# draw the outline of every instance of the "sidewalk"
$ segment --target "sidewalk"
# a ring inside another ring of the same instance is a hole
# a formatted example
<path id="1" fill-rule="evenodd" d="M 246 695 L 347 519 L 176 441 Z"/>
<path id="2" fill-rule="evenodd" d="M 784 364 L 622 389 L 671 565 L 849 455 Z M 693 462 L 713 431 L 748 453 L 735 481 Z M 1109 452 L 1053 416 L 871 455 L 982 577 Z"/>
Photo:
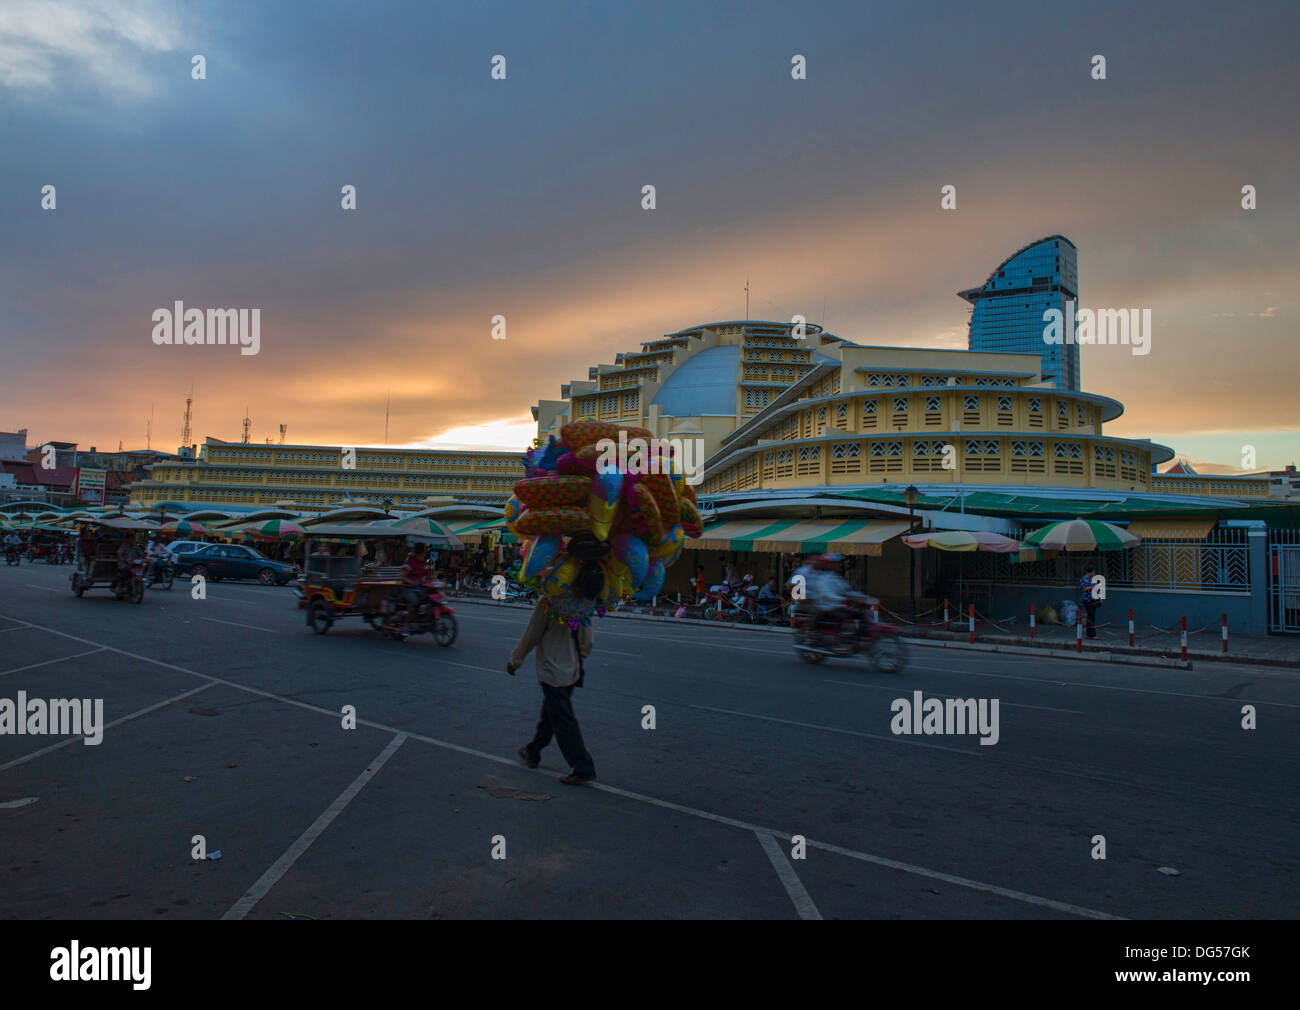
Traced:
<path id="1" fill-rule="evenodd" d="M 1000 646 L 1018 652 L 1037 650 L 1055 654 L 1076 655 L 1075 627 L 1039 624 L 1031 641 L 1027 621 L 990 623 L 977 618 L 974 645 L 970 645 L 967 623 L 953 620 L 945 631 L 942 621 L 911 623 L 882 612 L 882 620 L 901 626 L 905 638 L 931 641 L 955 648 L 968 648 L 978 651 L 1000 651 Z M 1188 634 L 1188 657 L 1189 661 L 1257 664 L 1300 670 L 1300 636 L 1250 636 L 1229 634 L 1228 653 L 1222 652 L 1221 628 L 1217 625 Z M 1134 662 L 1181 667 L 1179 631 L 1162 633 L 1140 625 L 1135 629 L 1135 647 L 1128 647 L 1127 621 L 1118 626 L 1099 623 L 1095 640 L 1083 638 L 1083 657 L 1121 662 L 1131 657 Z M 730 629 L 754 632 L 790 633 L 785 625 L 748 625 L 689 616 L 673 618 L 674 607 L 659 608 L 653 616 L 648 606 L 611 610 L 607 617 L 712 627 L 721 632 Z M 451 598 L 460 603 L 476 603 L 491 606 L 531 609 L 529 604 L 493 602 L 486 594 L 466 594 Z M 693 607 L 687 610 L 688 616 L 696 613 Z"/>

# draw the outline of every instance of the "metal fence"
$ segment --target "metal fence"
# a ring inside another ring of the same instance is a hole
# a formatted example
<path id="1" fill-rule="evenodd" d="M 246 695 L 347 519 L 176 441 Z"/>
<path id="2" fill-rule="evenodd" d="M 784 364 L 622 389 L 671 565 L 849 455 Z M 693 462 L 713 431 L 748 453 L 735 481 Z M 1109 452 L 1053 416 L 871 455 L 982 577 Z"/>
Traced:
<path id="1" fill-rule="evenodd" d="M 1203 540 L 1181 539 L 1149 539 L 1132 549 L 1083 554 L 1067 553 L 1037 561 L 1016 563 L 1013 556 L 980 552 L 974 555 L 972 578 L 1004 583 L 1057 585 L 1077 582 L 1089 563 L 1096 565 L 1098 573 L 1104 576 L 1108 587 L 1213 591 L 1249 591 L 1249 564 L 1246 530 L 1238 528 L 1215 529 Z M 1031 531 L 1019 529 L 1015 534 L 1020 540 Z"/>
<path id="2" fill-rule="evenodd" d="M 1268 534 L 1269 595 L 1269 630 L 1275 632 L 1300 633 L 1300 529 L 1269 529 Z"/>

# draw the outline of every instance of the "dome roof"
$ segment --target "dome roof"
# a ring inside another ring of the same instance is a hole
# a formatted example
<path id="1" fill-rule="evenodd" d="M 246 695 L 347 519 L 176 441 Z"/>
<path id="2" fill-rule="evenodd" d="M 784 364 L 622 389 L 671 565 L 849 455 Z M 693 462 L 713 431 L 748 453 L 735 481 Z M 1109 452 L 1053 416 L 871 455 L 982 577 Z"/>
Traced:
<path id="1" fill-rule="evenodd" d="M 737 410 L 737 393 L 740 380 L 741 346 L 723 345 L 705 349 L 687 359 L 668 376 L 652 402 L 660 407 L 664 416 L 683 417 L 696 417 L 712 415 L 735 417 Z M 836 363 L 834 359 L 815 351 L 812 359 L 817 364 Z"/>
<path id="2" fill-rule="evenodd" d="M 737 385 L 741 350 L 739 346 L 730 345 L 707 348 L 687 359 L 670 374 L 653 400 L 665 415 L 684 417 L 711 415 L 735 416 L 736 412 Z"/>

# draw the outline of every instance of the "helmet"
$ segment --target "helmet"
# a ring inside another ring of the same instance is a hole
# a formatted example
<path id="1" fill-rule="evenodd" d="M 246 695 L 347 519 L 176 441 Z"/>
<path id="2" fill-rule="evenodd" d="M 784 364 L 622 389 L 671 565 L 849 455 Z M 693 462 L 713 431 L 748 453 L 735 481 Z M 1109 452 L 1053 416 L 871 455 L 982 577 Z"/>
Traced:
<path id="1" fill-rule="evenodd" d="M 813 564 L 815 568 L 824 570 L 829 569 L 835 564 L 843 560 L 841 555 L 833 553 L 826 553 L 815 558 Z"/>
<path id="2" fill-rule="evenodd" d="M 743 582 L 748 583 L 753 581 L 754 577 L 752 574 L 746 574 L 743 579 Z"/>

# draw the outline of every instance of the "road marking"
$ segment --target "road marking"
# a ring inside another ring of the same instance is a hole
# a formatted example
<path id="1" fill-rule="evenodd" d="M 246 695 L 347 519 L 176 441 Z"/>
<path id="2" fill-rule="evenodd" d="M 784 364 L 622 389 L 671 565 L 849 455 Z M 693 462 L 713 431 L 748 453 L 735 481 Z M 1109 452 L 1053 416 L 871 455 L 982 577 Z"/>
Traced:
<path id="1" fill-rule="evenodd" d="M 211 618 L 204 617 L 200 619 L 205 621 L 254 630 L 270 633 L 280 633 L 275 629 L 271 629 L 245 624 L 220 620 Z"/>
<path id="2" fill-rule="evenodd" d="M 914 740 L 909 736 L 881 735 L 835 727 L 791 720 L 734 710 L 691 704 L 687 704 L 689 708 L 813 729 L 885 742 L 900 743 L 943 750 L 970 756 L 978 755 L 979 751 Z"/>
<path id="3" fill-rule="evenodd" d="M 805 838 L 808 845 L 928 877 L 1089 918 L 1118 919 L 1122 917 L 938 872 Z M 622 797 L 750 832 L 766 833 L 788 841 L 793 834 L 597 782 L 588 783 L 588 789 Z M 199 673 L 180 666 L 108 646 L 99 646 L 103 649 L 210 681 L 209 685 L 220 684 L 327 716 L 337 723 L 338 711 L 221 678 Z M 517 757 L 507 757 L 408 731 L 358 717 L 357 724 L 406 737 L 451 751 L 479 758 L 535 775 L 551 775 L 539 769 L 531 771 L 520 765 Z M 58 630 L 33 624 L 40 630 L 92 645 L 100 644 Z"/>
<path id="4" fill-rule="evenodd" d="M 103 651 L 107 651 L 102 647 L 65 657 L 61 657 L 49 660 L 3 671 L 0 671 L 0 676 L 6 675 L 79 658 Z M 33 629 L 38 626 L 32 625 Z"/>
<path id="5" fill-rule="evenodd" d="M 399 732 L 370 764 L 334 801 L 316 820 L 222 917 L 222 921 L 244 919 L 252 909 L 275 885 L 300 857 L 329 826 L 368 782 L 376 775 L 407 738 L 407 734 Z"/>
<path id="6" fill-rule="evenodd" d="M 11 627 L 0 629 L 0 633 L 4 633 L 13 631 L 22 630 L 32 626 L 29 624 L 24 623 L 16 627 Z"/>
<path id="7" fill-rule="evenodd" d="M 217 682 L 213 681 L 120 718 L 108 723 L 103 727 L 104 731 L 184 699 L 214 686 Z M 15 767 L 48 753 L 81 741 L 83 737 L 74 736 L 11 761 L 0 766 L 0 772 Z"/>
<path id="8" fill-rule="evenodd" d="M 21 799 L 4 802 L 0 802 L 0 809 L 9 809 L 20 808 L 24 806 L 29 805 L 38 801 L 40 797 L 26 797 Z"/>
<path id="9" fill-rule="evenodd" d="M 44 591 L 59 593 L 65 592 L 65 590 L 56 589 L 48 587 L 31 584 L 25 584 L 29 588 L 35 588 Z"/>
<path id="10" fill-rule="evenodd" d="M 1000 705 L 1008 707 L 1017 707 L 1070 714 L 1085 715 L 1084 711 L 1064 709 L 1010 702 L 999 698 Z M 862 688 L 892 691 L 897 694 L 900 690 L 899 685 L 873 684 L 835 680 L 829 680 L 825 683 L 837 684 Z M 959 696 L 933 692 L 931 696 L 960 700 Z"/>
<path id="11" fill-rule="evenodd" d="M 1083 687 L 1132 693 L 1139 693 L 1201 700 L 1224 701 L 1292 708 L 1300 708 L 1300 704 L 1244 699 L 1225 698 L 1221 696 L 1136 688 L 1117 685 L 1093 684 L 1085 682 L 1058 681 L 1053 678 L 1045 678 L 1026 677 L 969 670 L 958 670 L 912 665 L 908 668 L 945 673 L 956 673 L 973 676 L 1008 679 L 1048 686 L 1055 684 L 1062 686 Z M 1213 673 L 1224 673 L 1228 671 L 1216 670 Z"/>
<path id="12" fill-rule="evenodd" d="M 763 832 L 754 832 L 794 905 L 800 918 L 806 920 L 819 920 L 823 918 L 796 873 L 784 851 L 778 844 L 774 836 Z"/>

